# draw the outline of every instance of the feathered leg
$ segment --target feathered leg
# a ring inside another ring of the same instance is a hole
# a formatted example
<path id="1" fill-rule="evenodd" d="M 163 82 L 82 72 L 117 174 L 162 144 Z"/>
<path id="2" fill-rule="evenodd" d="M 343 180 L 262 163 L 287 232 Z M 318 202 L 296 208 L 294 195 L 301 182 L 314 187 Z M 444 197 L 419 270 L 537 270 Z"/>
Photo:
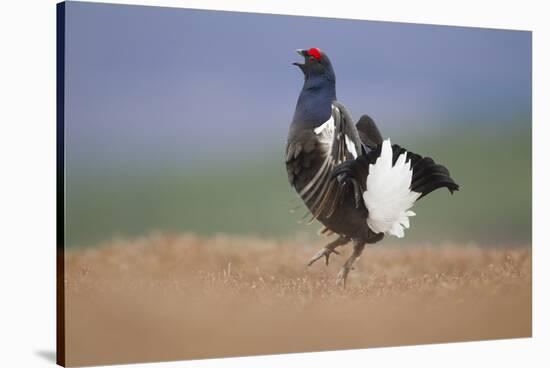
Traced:
<path id="1" fill-rule="evenodd" d="M 365 242 L 362 240 L 354 240 L 353 248 L 353 252 L 344 264 L 339 273 L 337 277 L 337 284 L 341 284 L 345 288 L 346 284 L 346 280 L 349 273 L 353 268 L 354 263 L 360 256 L 365 246 Z"/>
<path id="2" fill-rule="evenodd" d="M 324 256 L 326 265 L 328 265 L 329 261 L 329 257 L 332 253 L 339 254 L 335 249 L 339 246 L 345 245 L 350 239 L 344 236 L 340 236 L 339 238 L 328 244 L 320 250 L 312 257 L 308 263 L 308 266 L 310 266 L 319 259 Z"/>

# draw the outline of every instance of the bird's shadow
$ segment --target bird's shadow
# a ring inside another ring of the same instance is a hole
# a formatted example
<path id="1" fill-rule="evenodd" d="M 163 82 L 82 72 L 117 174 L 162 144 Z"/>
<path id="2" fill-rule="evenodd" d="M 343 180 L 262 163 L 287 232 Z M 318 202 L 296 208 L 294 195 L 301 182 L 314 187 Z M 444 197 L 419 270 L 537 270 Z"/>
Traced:
<path id="1" fill-rule="evenodd" d="M 56 362 L 56 353 L 55 351 L 45 350 L 39 350 L 41 351 L 36 351 L 35 354 L 39 356 L 45 360 L 51 363 L 55 364 Z"/>

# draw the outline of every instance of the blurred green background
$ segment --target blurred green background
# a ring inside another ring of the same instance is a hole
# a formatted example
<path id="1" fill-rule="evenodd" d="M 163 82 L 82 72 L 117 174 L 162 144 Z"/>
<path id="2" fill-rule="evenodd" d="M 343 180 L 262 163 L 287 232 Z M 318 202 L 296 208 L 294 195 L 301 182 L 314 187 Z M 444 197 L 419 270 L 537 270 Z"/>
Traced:
<path id="1" fill-rule="evenodd" d="M 240 165 L 193 168 L 171 164 L 137 168 L 125 165 L 106 167 L 100 172 L 87 172 L 71 179 L 67 187 L 67 227 L 70 246 L 91 245 L 114 236 L 137 236 L 151 230 L 178 231 L 193 231 L 203 234 L 229 233 L 288 238 L 300 233 L 313 236 L 320 227 L 319 223 L 308 225 L 297 223 L 306 210 L 288 184 L 281 151 L 252 160 L 246 160 Z M 451 196 L 446 190 L 438 190 L 417 203 L 414 209 L 417 214 L 405 239 L 395 241 L 404 242 L 437 243 L 451 241 L 493 245 L 531 244 L 531 139 L 530 130 L 501 132 L 497 135 L 478 132 L 467 136 L 458 135 L 420 140 L 399 140 L 403 145 L 412 151 L 432 156 L 449 167 L 452 175 L 461 186 L 460 191 Z M 300 203 L 295 213 L 288 212 Z"/>

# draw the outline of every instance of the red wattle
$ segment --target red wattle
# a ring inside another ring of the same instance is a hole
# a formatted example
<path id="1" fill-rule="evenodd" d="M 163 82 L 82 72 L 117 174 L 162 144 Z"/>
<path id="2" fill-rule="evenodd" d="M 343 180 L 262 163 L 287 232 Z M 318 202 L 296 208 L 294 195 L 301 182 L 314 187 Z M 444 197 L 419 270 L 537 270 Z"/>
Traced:
<path id="1" fill-rule="evenodd" d="M 321 56 L 320 50 L 317 48 L 310 48 L 308 51 L 308 55 L 315 57 L 317 59 L 319 59 Z"/>

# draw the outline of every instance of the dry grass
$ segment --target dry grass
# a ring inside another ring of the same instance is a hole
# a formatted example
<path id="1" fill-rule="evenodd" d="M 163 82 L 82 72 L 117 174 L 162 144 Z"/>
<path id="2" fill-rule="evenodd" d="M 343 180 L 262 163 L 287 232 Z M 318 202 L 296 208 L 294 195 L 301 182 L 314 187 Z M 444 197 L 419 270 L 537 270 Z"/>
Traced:
<path id="1" fill-rule="evenodd" d="M 304 264 L 323 243 L 308 246 L 257 239 L 229 237 L 200 238 L 192 235 L 173 236 L 157 235 L 126 242 L 121 241 L 86 250 L 69 251 L 66 256 L 66 320 L 67 364 L 82 365 L 327 350 L 531 336 L 531 248 L 484 249 L 475 247 L 401 247 L 380 246 L 368 247 L 352 273 L 346 291 L 333 284 L 338 270 L 349 250 L 342 256 L 333 256 L 329 268 L 318 262 L 308 269 Z"/>

